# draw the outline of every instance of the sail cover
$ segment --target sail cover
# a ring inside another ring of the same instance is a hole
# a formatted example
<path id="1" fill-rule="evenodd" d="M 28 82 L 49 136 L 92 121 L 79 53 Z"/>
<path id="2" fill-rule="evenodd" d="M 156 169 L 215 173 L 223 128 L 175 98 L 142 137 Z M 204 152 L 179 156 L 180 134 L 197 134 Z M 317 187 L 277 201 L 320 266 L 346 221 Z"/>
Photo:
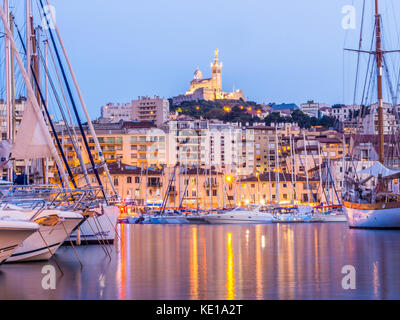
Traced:
<path id="1" fill-rule="evenodd" d="M 12 156 L 16 159 L 31 159 L 51 157 L 50 149 L 46 141 L 45 135 L 43 130 L 47 130 L 47 128 L 42 128 L 39 122 L 36 114 L 31 103 L 27 101 L 25 108 L 23 117 L 17 133 L 14 145 L 11 151 Z"/>
<path id="2" fill-rule="evenodd" d="M 392 176 L 400 173 L 400 169 L 397 169 L 389 168 L 377 161 L 370 167 L 360 171 L 356 173 L 359 174 L 367 174 L 371 176 L 377 177 L 380 175 L 385 178 L 386 177 Z"/>

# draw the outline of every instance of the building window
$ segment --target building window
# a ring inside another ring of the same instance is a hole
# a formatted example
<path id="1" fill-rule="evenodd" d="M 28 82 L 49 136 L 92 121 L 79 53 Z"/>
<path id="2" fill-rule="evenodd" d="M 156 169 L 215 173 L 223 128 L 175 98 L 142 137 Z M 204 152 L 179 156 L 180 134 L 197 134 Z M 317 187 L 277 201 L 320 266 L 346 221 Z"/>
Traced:
<path id="1" fill-rule="evenodd" d="M 132 183 L 132 177 L 127 177 L 127 183 L 130 184 Z"/>
<path id="2" fill-rule="evenodd" d="M 140 183 L 140 178 L 139 177 L 135 177 L 135 183 L 138 184 Z"/>

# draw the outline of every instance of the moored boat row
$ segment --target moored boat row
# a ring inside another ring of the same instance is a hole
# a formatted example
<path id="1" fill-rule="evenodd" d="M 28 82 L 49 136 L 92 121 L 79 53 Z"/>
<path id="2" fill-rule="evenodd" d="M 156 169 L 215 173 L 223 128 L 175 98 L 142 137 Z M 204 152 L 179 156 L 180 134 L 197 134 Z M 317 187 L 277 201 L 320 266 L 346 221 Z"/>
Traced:
<path id="1" fill-rule="evenodd" d="M 135 224 L 258 224 L 281 223 L 312 223 L 341 222 L 347 222 L 347 219 L 343 212 L 337 210 L 322 211 L 321 207 L 303 206 L 287 206 L 285 207 L 278 207 L 238 208 L 222 210 L 214 210 L 211 212 L 204 212 L 200 213 L 192 212 L 185 212 L 185 210 L 167 210 L 163 213 L 143 212 L 141 214 L 132 216 L 128 215 L 120 220 L 122 223 Z"/>

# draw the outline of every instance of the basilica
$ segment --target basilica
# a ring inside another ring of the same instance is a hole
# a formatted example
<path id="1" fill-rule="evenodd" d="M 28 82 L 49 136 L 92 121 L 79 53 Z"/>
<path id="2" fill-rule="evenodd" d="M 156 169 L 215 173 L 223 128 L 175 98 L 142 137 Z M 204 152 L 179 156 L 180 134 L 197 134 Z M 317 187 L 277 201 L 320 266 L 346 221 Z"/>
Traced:
<path id="1" fill-rule="evenodd" d="M 222 64 L 219 60 L 218 53 L 219 55 L 218 48 L 215 52 L 215 56 L 214 61 L 211 65 L 212 77 L 204 79 L 201 71 L 197 69 L 194 74 L 194 79 L 190 83 L 190 89 L 184 94 L 173 98 L 173 103 L 177 105 L 185 101 L 212 100 L 245 100 L 245 98 L 242 90 L 237 90 L 233 92 L 222 92 Z"/>

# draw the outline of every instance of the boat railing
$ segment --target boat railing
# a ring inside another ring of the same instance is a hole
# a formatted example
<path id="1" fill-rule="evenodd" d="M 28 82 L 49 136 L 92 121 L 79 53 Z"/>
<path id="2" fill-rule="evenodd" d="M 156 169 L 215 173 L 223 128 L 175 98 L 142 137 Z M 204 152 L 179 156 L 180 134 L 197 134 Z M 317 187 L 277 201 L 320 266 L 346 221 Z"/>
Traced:
<path id="1" fill-rule="evenodd" d="M 0 188 L 0 203 L 5 204 L 13 204 L 26 209 L 36 210 L 39 206 L 43 207 L 42 210 L 46 209 L 71 210 L 92 210 L 100 207 L 105 202 L 103 194 L 103 190 L 101 187 L 79 188 L 81 189 L 64 190 L 57 185 L 17 185 L 13 186 L 7 186 L 7 188 Z M 118 196 L 107 198 L 107 204 L 117 204 L 119 201 Z"/>

